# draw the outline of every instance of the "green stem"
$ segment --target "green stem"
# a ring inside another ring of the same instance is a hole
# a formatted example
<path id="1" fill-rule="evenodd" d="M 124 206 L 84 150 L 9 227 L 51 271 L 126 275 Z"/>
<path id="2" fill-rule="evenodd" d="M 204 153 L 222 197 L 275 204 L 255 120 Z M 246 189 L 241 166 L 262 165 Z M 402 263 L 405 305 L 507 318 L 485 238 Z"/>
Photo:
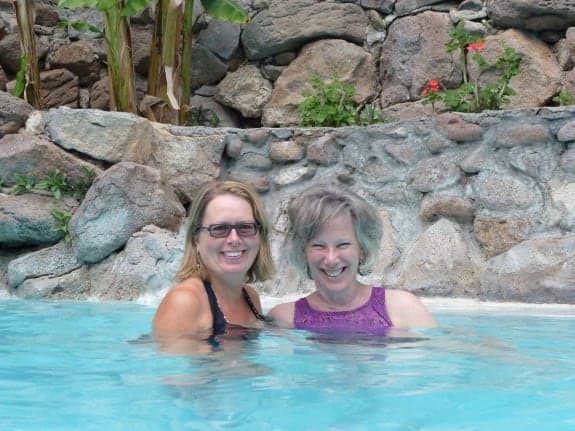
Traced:
<path id="1" fill-rule="evenodd" d="M 118 2 L 109 8 L 103 11 L 105 18 L 105 37 L 107 41 L 108 63 L 108 70 L 111 88 L 110 97 L 110 105 L 111 110 L 117 110 L 126 112 L 137 113 L 131 45 L 129 28 L 127 19 L 121 16 L 123 6 L 122 2 Z"/>
<path id="2" fill-rule="evenodd" d="M 467 68 L 467 59 L 465 49 L 464 47 L 462 50 L 461 48 L 461 59 L 462 71 L 463 81 L 466 85 L 468 83 Z"/>
<path id="3" fill-rule="evenodd" d="M 26 78 L 26 84 L 25 95 L 28 102 L 37 109 L 44 109 L 41 88 L 41 82 L 38 63 L 33 25 L 33 16 L 31 0 L 15 0 L 14 4 L 16 12 L 20 38 L 20 44 L 23 57 L 27 57 L 27 61 L 25 74 Z"/>
<path id="4" fill-rule="evenodd" d="M 153 34 L 150 58 L 150 63 L 148 71 L 148 94 L 158 97 L 163 97 L 162 92 L 162 85 L 161 48 L 163 24 L 163 1 L 157 1 L 155 9 L 155 16 Z"/>
<path id="5" fill-rule="evenodd" d="M 179 82 L 176 71 L 178 64 L 177 54 L 180 40 L 179 35 L 182 10 L 182 6 L 176 6 L 170 1 L 165 1 L 163 6 L 165 15 L 165 23 L 162 44 L 162 62 L 167 85 L 167 98 L 172 109 L 179 109 L 178 96 L 178 88 Z"/>
<path id="6" fill-rule="evenodd" d="M 181 65 L 182 89 L 181 104 L 179 116 L 179 124 L 185 124 L 187 111 L 190 107 L 192 79 L 192 60 L 193 38 L 193 29 L 194 19 L 193 14 L 194 0 L 187 0 L 185 6 L 183 24 L 183 48 Z"/>

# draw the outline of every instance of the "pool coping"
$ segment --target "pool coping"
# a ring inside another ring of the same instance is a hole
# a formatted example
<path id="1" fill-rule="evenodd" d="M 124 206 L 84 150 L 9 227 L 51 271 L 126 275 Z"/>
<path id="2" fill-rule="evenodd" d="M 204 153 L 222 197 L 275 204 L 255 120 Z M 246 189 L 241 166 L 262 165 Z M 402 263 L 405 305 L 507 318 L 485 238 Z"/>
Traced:
<path id="1" fill-rule="evenodd" d="M 502 302 L 482 301 L 475 299 L 468 298 L 422 297 L 421 300 L 431 312 L 466 313 L 464 312 L 498 313 L 527 315 L 555 317 L 575 317 L 575 304 L 542 304 L 511 302 Z M 284 302 L 294 301 L 305 295 L 300 293 L 281 296 L 271 296 L 261 295 L 262 308 L 266 312 L 275 305 Z"/>

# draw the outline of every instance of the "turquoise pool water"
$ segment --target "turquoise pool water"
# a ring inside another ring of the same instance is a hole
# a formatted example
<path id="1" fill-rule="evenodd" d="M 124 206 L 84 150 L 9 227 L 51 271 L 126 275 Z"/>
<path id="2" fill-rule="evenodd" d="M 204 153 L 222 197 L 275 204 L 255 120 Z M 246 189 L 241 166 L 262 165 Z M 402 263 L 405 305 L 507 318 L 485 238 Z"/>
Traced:
<path id="1" fill-rule="evenodd" d="M 174 356 L 160 352 L 156 345 L 145 338 L 154 308 L 138 304 L 53 302 L 0 300 L 0 430 L 397 430 L 554 430 L 575 430 L 575 313 L 568 312 L 556 318 L 546 314 L 503 313 L 491 310 L 464 313 L 445 309 L 434 310 L 442 328 L 415 339 L 390 338 L 386 339 L 334 338 L 293 331 L 281 332 L 265 330 L 254 339 L 228 342 L 222 349 L 192 356 Z"/>

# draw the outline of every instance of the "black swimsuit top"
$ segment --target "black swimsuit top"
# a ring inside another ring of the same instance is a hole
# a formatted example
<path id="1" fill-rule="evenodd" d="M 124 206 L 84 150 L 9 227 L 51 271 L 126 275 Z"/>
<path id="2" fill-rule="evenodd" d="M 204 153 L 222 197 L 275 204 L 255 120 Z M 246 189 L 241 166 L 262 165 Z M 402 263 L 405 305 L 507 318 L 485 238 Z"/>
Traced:
<path id="1" fill-rule="evenodd" d="M 213 319 L 213 329 L 212 336 L 224 334 L 226 330 L 227 323 L 223 314 L 219 306 L 214 292 L 209 281 L 203 281 L 204 287 L 207 294 Z M 245 288 L 242 288 L 243 296 L 252 312 L 258 320 L 265 321 L 265 317 L 257 310 Z"/>

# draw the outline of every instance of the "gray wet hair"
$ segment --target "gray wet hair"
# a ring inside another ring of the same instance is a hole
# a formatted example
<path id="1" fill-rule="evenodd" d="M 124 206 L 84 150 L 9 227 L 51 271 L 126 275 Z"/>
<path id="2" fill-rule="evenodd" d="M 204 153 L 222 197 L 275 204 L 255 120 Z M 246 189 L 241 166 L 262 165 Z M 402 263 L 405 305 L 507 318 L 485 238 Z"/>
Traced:
<path id="1" fill-rule="evenodd" d="M 370 272 L 378 257 L 383 233 L 383 226 L 378 211 L 364 199 L 352 191 L 340 185 L 326 185 L 314 185 L 307 189 L 301 194 L 292 199 L 288 206 L 289 229 L 285 241 L 285 245 L 290 262 L 304 275 L 309 276 L 306 254 L 306 248 L 308 244 L 319 232 L 324 225 L 343 214 L 349 214 L 352 219 L 356 237 L 363 256 L 358 269 L 359 275 L 366 275 Z"/>

